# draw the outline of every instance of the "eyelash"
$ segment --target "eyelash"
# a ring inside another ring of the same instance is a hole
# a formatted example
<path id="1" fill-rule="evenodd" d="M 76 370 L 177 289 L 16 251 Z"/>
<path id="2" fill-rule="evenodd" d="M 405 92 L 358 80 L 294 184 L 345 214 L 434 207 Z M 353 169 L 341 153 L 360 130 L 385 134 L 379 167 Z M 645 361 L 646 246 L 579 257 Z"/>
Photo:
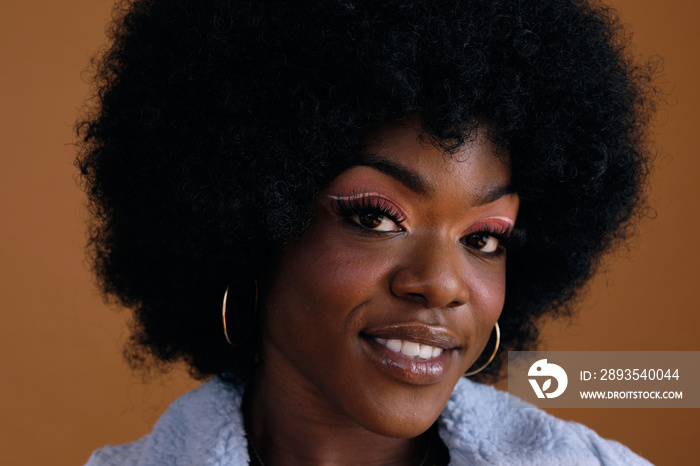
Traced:
<path id="1" fill-rule="evenodd" d="M 462 241 L 465 246 L 484 256 L 491 258 L 495 258 L 504 254 L 506 250 L 511 250 L 516 249 L 522 246 L 525 240 L 524 230 L 516 228 L 509 229 L 499 225 L 486 225 L 476 230 L 471 232 L 463 237 Z M 495 238 L 498 242 L 498 247 L 496 251 L 490 252 L 482 251 L 475 247 L 466 244 L 466 240 L 475 236 L 481 238 L 489 236 Z"/>
<path id="2" fill-rule="evenodd" d="M 387 200 L 380 197 L 364 195 L 349 197 L 334 197 L 331 201 L 331 208 L 337 215 L 347 220 L 353 226 L 366 233 L 373 234 L 380 236 L 389 232 L 373 230 L 358 224 L 354 221 L 350 219 L 355 216 L 371 214 L 380 215 L 392 221 L 403 231 L 401 225 L 406 219 L 403 213 L 401 212 Z"/>
<path id="3" fill-rule="evenodd" d="M 364 195 L 349 197 L 333 197 L 331 201 L 331 208 L 336 215 L 345 219 L 352 226 L 367 234 L 381 236 L 390 232 L 373 230 L 358 224 L 350 218 L 359 215 L 373 214 L 382 216 L 392 221 L 403 231 L 402 225 L 406 219 L 403 213 L 387 200 L 380 197 Z M 525 241 L 524 231 L 518 228 L 509 228 L 499 225 L 486 224 L 478 229 L 467 234 L 461 240 L 465 247 L 469 248 L 486 257 L 495 258 L 504 254 L 507 249 L 512 250 L 521 247 Z M 465 243 L 466 239 L 474 236 L 483 237 L 494 237 L 498 242 L 498 249 L 493 252 L 485 252 Z"/>

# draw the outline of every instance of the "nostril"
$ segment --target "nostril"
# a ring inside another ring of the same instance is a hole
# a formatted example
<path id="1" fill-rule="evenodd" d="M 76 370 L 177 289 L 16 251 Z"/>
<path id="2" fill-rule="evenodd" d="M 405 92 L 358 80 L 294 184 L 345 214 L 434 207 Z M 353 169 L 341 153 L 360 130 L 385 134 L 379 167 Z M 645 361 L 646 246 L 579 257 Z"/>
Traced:
<path id="1" fill-rule="evenodd" d="M 391 277 L 390 290 L 394 296 L 414 302 L 429 308 L 455 308 L 464 304 L 468 299 L 469 293 L 465 283 L 453 276 L 447 281 L 444 274 L 434 273 L 418 274 L 411 270 L 403 269 L 398 271 Z"/>
<path id="2" fill-rule="evenodd" d="M 428 300 L 425 296 L 420 293 L 415 293 L 408 292 L 410 293 L 406 293 L 406 296 L 412 299 L 417 301 L 421 301 L 427 304 Z"/>

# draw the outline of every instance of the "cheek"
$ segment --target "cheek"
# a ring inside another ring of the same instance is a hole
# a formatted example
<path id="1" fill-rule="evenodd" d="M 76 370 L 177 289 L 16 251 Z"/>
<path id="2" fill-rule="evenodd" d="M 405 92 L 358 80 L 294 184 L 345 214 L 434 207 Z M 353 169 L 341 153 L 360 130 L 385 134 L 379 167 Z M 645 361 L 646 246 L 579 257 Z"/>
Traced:
<path id="1" fill-rule="evenodd" d="M 484 310 L 485 318 L 496 320 L 501 313 L 505 298 L 505 267 L 503 269 L 486 277 L 478 282 L 473 286 L 477 307 Z"/>
<path id="2" fill-rule="evenodd" d="M 288 249 L 281 260 L 268 300 L 268 323 L 270 327 L 276 327 L 279 335 L 293 333 L 319 342 L 341 337 L 344 329 L 355 321 L 348 318 L 354 309 L 376 296 L 391 264 L 381 249 L 363 251 L 346 245 L 337 234 L 328 234 L 334 230 L 316 228 L 312 224 L 299 242 Z"/>
<path id="3" fill-rule="evenodd" d="M 475 325 L 479 325 L 479 338 L 484 343 L 488 339 L 491 332 L 502 311 L 505 300 L 505 292 L 506 288 L 505 275 L 505 262 L 502 266 L 493 268 L 487 271 L 478 269 L 470 273 L 470 312 L 474 314 Z"/>
<path id="4" fill-rule="evenodd" d="M 296 278 L 301 289 L 305 291 L 307 299 L 319 302 L 338 303 L 342 308 L 353 307 L 369 299 L 377 290 L 384 274 L 390 265 L 380 250 L 367 252 L 346 246 L 340 242 L 324 236 L 314 244 L 310 238 L 308 246 L 299 251 L 299 256 L 292 266 L 291 271 Z"/>

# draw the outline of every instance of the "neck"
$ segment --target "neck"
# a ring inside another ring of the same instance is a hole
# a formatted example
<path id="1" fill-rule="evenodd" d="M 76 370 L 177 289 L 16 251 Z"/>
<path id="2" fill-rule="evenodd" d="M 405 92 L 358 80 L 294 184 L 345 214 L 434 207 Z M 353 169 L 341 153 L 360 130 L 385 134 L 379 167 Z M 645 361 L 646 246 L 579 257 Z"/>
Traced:
<path id="1" fill-rule="evenodd" d="M 244 413 L 248 435 L 265 466 L 335 464 L 396 465 L 416 466 L 421 464 L 429 445 L 427 435 L 407 439 L 389 437 L 375 433 L 355 423 L 348 422 L 342 414 L 328 406 L 318 406 L 318 397 L 310 396 L 306 390 L 280 379 L 278 373 L 273 381 L 263 369 L 257 372 L 247 389 L 244 404 Z"/>

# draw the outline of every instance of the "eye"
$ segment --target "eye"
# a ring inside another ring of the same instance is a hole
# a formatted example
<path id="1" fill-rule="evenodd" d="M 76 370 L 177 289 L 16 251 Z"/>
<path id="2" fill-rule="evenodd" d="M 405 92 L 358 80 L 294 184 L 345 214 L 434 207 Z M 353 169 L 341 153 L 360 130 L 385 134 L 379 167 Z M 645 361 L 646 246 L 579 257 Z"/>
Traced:
<path id="1" fill-rule="evenodd" d="M 468 235 L 462 239 L 463 243 L 472 248 L 484 253 L 491 254 L 495 253 L 499 250 L 500 242 L 499 238 L 485 232 L 477 232 Z"/>
<path id="2" fill-rule="evenodd" d="M 331 208 L 338 216 L 343 218 L 351 225 L 366 232 L 378 234 L 405 231 L 401 225 L 405 219 L 405 215 L 394 203 L 379 195 L 366 193 L 368 194 L 364 194 L 347 196 L 331 196 Z"/>
<path id="3" fill-rule="evenodd" d="M 364 212 L 350 217 L 350 219 L 359 225 L 370 230 L 386 232 L 395 231 L 401 231 L 401 228 L 393 220 L 381 213 L 377 212 Z"/>

